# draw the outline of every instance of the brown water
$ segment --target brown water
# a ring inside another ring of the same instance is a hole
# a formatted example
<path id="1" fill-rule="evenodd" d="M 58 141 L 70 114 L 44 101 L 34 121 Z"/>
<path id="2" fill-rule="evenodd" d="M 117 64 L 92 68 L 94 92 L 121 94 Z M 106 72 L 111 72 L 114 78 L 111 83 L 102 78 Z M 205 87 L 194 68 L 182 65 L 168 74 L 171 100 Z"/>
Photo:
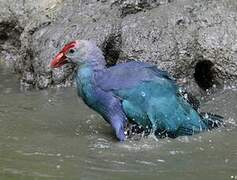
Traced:
<path id="1" fill-rule="evenodd" d="M 86 107 L 83 103 L 77 96 L 74 88 L 69 88 L 53 89 L 42 91 L 21 91 L 19 87 L 18 82 L 8 71 L 0 68 L 0 180 L 28 180 L 61 179 L 69 180 L 73 179 L 88 180 L 121 180 L 133 180 L 153 179 L 166 180 L 172 179 L 179 180 L 208 180 L 212 179 L 219 180 L 237 179 L 237 129 L 236 125 L 237 119 L 237 91 L 233 89 L 231 90 L 226 90 L 215 95 L 211 101 L 202 104 L 204 110 L 215 112 L 224 116 L 228 126 L 211 132 L 204 133 L 190 137 L 183 137 L 175 139 L 166 139 L 158 140 L 153 137 L 144 138 L 139 141 L 133 140 L 129 140 L 123 143 L 119 143 L 115 140 L 110 128 L 100 116 Z"/>

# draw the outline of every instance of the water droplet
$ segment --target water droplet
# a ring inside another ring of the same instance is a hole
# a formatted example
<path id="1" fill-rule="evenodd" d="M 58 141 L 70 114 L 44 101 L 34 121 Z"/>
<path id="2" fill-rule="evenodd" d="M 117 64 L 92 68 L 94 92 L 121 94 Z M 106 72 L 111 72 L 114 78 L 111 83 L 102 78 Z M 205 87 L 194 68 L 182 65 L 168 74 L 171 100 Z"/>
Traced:
<path id="1" fill-rule="evenodd" d="M 204 148 L 200 147 L 200 149 L 199 147 L 200 151 L 204 151 Z"/>
<path id="2" fill-rule="evenodd" d="M 89 119 L 85 121 L 87 122 L 86 123 L 88 124 L 92 121 Z"/>
<path id="3" fill-rule="evenodd" d="M 233 175 L 229 178 L 233 179 L 237 179 L 237 175 L 233 176 Z"/>
<path id="4" fill-rule="evenodd" d="M 176 153 L 176 151 L 170 151 L 171 156 L 172 155 L 175 155 Z"/>
<path id="5" fill-rule="evenodd" d="M 186 92 L 184 95 L 185 100 L 186 99 L 188 99 L 188 96 Z"/>
<path id="6" fill-rule="evenodd" d="M 166 161 L 162 159 L 157 159 L 158 162 L 160 162 L 164 163 Z"/>

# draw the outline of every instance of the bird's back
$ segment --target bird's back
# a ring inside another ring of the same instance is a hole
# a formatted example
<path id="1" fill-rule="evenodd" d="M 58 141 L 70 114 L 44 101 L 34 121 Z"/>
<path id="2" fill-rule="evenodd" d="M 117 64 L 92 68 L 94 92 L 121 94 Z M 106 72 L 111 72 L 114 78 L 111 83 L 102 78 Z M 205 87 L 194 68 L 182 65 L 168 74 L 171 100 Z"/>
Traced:
<path id="1" fill-rule="evenodd" d="M 169 86 L 165 80 L 160 81 L 159 79 L 151 82 L 144 82 L 133 88 L 115 91 L 115 94 L 122 99 L 122 105 L 125 112 L 127 116 L 138 124 L 143 126 L 145 128 L 152 129 L 156 133 L 166 133 L 170 136 L 189 135 L 198 132 L 202 129 L 206 129 L 206 125 L 202 121 L 198 113 L 193 109 L 191 105 L 186 102 L 182 97 L 177 96 L 176 92 Z"/>

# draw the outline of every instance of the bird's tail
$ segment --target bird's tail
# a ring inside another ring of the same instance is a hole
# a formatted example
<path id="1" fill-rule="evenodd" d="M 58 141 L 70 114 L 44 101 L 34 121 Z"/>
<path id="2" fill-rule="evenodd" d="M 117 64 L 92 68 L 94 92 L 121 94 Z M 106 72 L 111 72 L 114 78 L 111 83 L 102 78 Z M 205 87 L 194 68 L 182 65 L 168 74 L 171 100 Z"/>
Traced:
<path id="1" fill-rule="evenodd" d="M 207 113 L 201 112 L 200 115 L 201 116 L 204 123 L 205 123 L 209 130 L 224 126 L 224 122 L 223 120 L 224 118 L 222 116 L 210 113 Z"/>

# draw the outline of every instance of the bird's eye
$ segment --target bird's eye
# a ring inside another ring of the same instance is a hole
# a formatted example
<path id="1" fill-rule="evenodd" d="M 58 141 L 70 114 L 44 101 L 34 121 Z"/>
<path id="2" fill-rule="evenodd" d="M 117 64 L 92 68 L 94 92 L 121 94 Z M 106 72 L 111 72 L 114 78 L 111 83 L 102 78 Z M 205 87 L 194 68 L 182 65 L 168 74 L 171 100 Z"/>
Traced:
<path id="1" fill-rule="evenodd" d="M 74 49 L 70 49 L 69 52 L 70 53 L 72 54 L 76 51 Z"/>

